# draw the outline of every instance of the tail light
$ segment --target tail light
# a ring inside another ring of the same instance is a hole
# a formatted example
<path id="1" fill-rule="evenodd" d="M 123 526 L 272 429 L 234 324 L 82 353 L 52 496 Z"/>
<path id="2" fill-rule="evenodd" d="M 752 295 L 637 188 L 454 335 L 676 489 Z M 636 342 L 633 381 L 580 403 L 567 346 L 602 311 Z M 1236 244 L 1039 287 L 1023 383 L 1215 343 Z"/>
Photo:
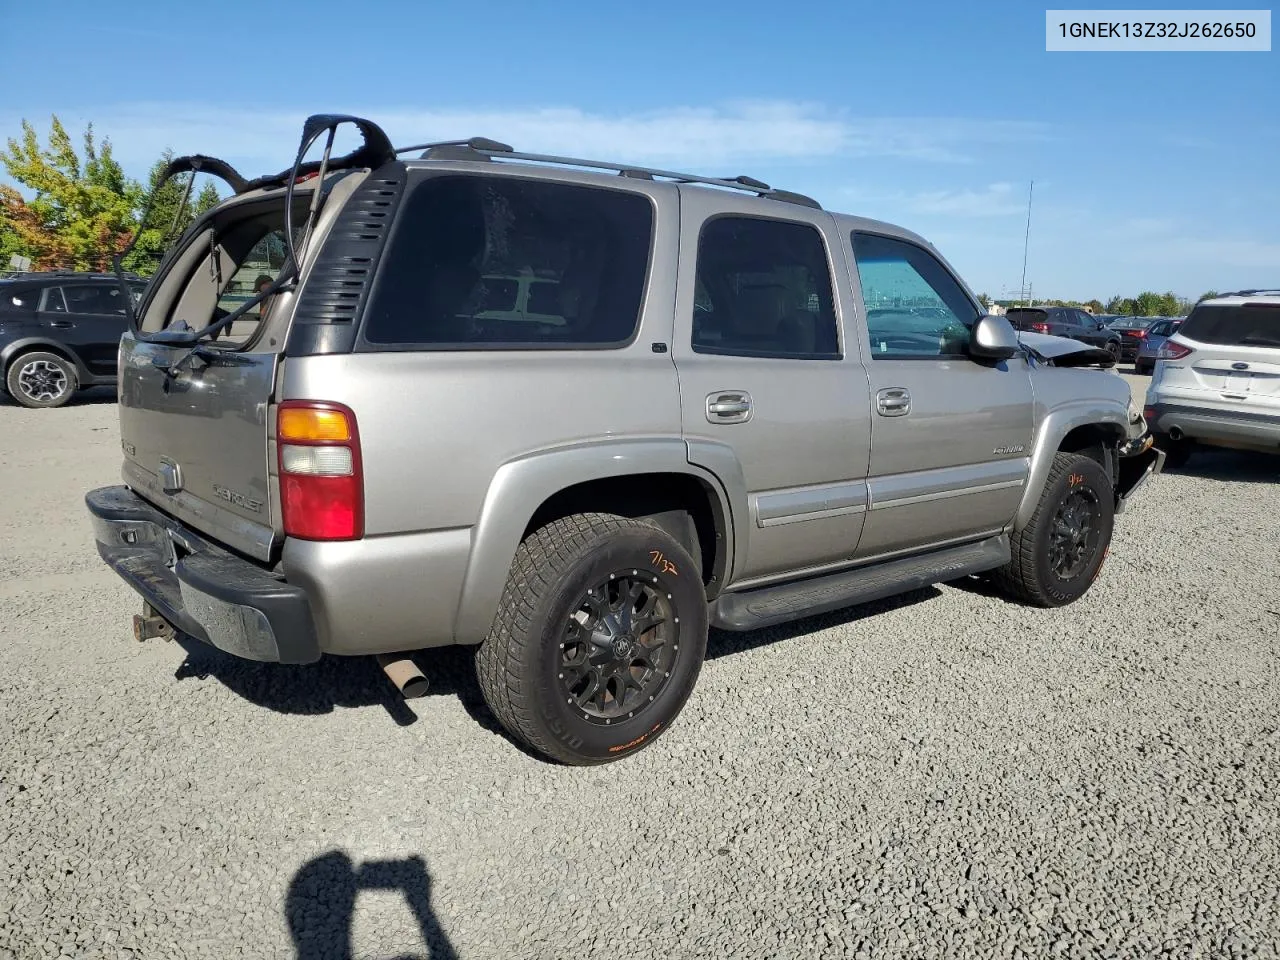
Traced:
<path id="1" fill-rule="evenodd" d="M 1147 334 L 1147 330 L 1143 329 L 1142 330 L 1138 330 L 1133 333 L 1133 336 L 1137 338 L 1142 339 L 1146 338 Z"/>
<path id="2" fill-rule="evenodd" d="M 1028 324 L 1030 330 L 1044 334 L 1049 334 L 1050 330 L 1050 325 L 1046 322 L 1032 322 Z"/>
<path id="3" fill-rule="evenodd" d="M 291 400 L 280 403 L 277 416 L 277 442 L 283 524 L 286 536 L 309 540 L 353 540 L 363 537 L 363 483 L 359 439 L 354 413 L 344 405 L 327 402 Z"/>
<path id="4" fill-rule="evenodd" d="M 1190 355 L 1194 350 L 1182 344 L 1167 339 L 1160 349 L 1158 359 L 1165 360 L 1180 360 Z"/>

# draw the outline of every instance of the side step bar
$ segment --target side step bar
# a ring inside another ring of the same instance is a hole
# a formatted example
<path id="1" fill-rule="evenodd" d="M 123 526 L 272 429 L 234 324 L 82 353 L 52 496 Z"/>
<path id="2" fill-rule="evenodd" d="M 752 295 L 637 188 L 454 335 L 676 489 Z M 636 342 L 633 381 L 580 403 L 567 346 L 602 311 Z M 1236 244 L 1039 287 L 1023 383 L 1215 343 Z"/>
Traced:
<path id="1" fill-rule="evenodd" d="M 1004 534 L 981 541 L 817 577 L 721 595 L 710 607 L 711 626 L 730 631 L 755 630 L 796 619 L 876 600 L 996 568 L 1008 562 L 1011 556 L 1008 539 Z"/>

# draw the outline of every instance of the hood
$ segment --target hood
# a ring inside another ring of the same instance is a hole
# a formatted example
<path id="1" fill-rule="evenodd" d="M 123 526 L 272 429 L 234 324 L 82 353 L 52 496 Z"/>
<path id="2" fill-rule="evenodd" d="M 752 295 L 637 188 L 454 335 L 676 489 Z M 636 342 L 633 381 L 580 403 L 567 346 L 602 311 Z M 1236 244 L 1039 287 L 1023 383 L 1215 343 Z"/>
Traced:
<path id="1" fill-rule="evenodd" d="M 1104 367 L 1113 367 L 1116 361 L 1107 350 L 1089 345 L 1073 339 L 1045 334 L 1022 331 L 1018 331 L 1018 339 L 1042 361 L 1061 367 L 1099 366 Z"/>

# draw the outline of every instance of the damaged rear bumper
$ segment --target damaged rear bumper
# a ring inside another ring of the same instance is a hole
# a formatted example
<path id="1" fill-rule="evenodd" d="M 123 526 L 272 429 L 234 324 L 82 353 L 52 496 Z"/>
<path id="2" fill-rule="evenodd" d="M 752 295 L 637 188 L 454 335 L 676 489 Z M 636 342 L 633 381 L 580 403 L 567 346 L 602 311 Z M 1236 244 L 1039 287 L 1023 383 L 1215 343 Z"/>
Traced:
<path id="1" fill-rule="evenodd" d="M 127 487 L 113 486 L 90 491 L 86 496 L 99 554 L 156 612 L 179 631 L 239 657 L 263 662 L 308 663 L 319 660 L 320 650 L 309 601 L 304 591 L 252 562 L 215 545 L 149 504 Z"/>

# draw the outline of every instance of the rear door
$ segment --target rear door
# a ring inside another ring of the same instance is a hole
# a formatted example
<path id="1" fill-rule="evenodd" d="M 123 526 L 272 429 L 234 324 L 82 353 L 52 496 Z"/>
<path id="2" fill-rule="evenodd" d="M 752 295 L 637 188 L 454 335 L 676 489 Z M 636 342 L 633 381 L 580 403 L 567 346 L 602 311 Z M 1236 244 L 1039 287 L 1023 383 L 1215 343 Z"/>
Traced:
<path id="1" fill-rule="evenodd" d="M 107 281 L 88 283 L 66 283 L 61 288 L 65 311 L 50 317 L 50 326 L 59 331 L 62 340 L 75 350 L 91 373 L 98 376 L 109 376 L 115 374 L 120 339 L 127 328 L 125 301 L 126 295 L 117 284 Z M 50 304 L 56 303 L 51 291 Z"/>
<path id="2" fill-rule="evenodd" d="M 679 378 L 683 430 L 691 460 L 723 475 L 727 464 L 739 464 L 749 510 L 743 542 L 738 543 L 732 580 L 738 583 L 765 580 L 845 562 L 854 556 L 864 519 L 869 438 L 868 389 L 857 346 L 840 342 L 839 319 L 852 313 L 845 265 L 829 214 L 801 206 L 692 188 L 682 190 L 679 282 L 673 355 Z"/>

